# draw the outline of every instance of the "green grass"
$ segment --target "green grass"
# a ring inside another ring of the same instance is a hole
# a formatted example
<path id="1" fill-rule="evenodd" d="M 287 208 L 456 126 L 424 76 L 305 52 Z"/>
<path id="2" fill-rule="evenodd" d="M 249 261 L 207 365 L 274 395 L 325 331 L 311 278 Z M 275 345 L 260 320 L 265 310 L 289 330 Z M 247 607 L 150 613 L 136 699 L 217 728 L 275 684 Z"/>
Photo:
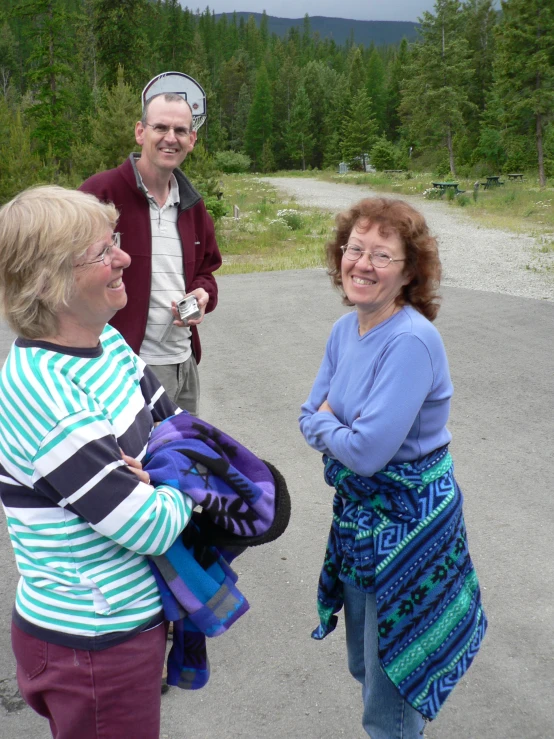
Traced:
<path id="1" fill-rule="evenodd" d="M 334 215 L 317 209 L 300 206 L 292 199 L 285 199 L 269 184 L 249 175 L 227 175 L 223 177 L 225 197 L 231 212 L 234 204 L 240 209 L 240 216 L 237 220 L 230 215 L 217 223 L 217 237 L 224 263 L 217 273 L 225 274 L 320 267 L 325 265 L 324 245 L 331 237 L 334 225 Z M 475 201 L 473 197 L 473 180 L 458 178 L 459 185 L 466 193 L 449 201 L 443 197 L 451 208 L 463 207 L 464 212 L 485 227 L 503 229 L 534 236 L 539 240 L 538 255 L 544 257 L 538 268 L 546 272 L 554 272 L 550 259 L 554 253 L 554 187 L 541 188 L 529 176 L 526 182 L 509 184 L 486 191 L 480 188 Z M 383 192 L 424 198 L 436 177 L 429 173 L 413 173 L 392 176 L 379 173 L 349 173 L 345 175 L 314 170 L 303 172 L 280 172 L 276 176 L 314 177 L 338 183 L 358 184 Z"/>
<path id="2" fill-rule="evenodd" d="M 234 205 L 238 206 L 240 213 L 238 220 L 231 215 L 221 219 L 217 225 L 217 239 L 224 262 L 217 274 L 227 274 L 251 272 L 311 268 L 324 266 L 324 247 L 332 232 L 334 216 L 318 209 L 301 207 L 293 200 L 281 200 L 274 188 L 247 175 L 228 175 L 223 178 L 225 198 L 233 210 Z"/>

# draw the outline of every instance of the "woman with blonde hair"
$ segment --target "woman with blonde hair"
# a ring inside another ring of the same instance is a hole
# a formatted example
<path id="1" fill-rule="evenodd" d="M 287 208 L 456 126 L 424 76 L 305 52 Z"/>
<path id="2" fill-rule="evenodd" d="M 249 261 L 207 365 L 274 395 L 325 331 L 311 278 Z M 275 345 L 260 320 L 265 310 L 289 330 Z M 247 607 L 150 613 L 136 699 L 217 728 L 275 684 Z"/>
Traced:
<path id="1" fill-rule="evenodd" d="M 126 737 L 158 739 L 160 722 L 160 687 L 166 640 L 160 593 L 145 557 L 165 553 L 191 518 L 191 498 L 168 485 L 152 486 L 141 464 L 154 423 L 178 412 L 153 374 L 107 322 L 128 302 L 122 275 L 131 258 L 119 248 L 119 234 L 114 233 L 118 215 L 114 206 L 101 203 L 92 195 L 48 185 L 23 192 L 0 209 L 0 300 L 5 318 L 17 336 L 0 375 L 0 493 L 20 575 L 12 621 L 12 640 L 21 695 L 32 708 L 49 720 L 53 736 L 59 739 Z"/>
<path id="2" fill-rule="evenodd" d="M 335 237 L 327 246 L 329 273 L 347 305 L 356 308 L 334 324 L 318 374 L 300 417 L 300 428 L 308 444 L 323 454 L 325 481 L 335 489 L 333 520 L 318 590 L 319 626 L 312 635 L 320 640 L 337 625 L 337 612 L 344 606 L 348 663 L 351 674 L 362 684 L 363 728 L 372 739 L 415 739 L 423 734 L 425 719 L 433 719 L 453 687 L 468 668 L 487 629 L 477 580 L 469 554 L 462 511 L 462 496 L 454 478 L 447 425 L 452 387 L 442 339 L 432 323 L 439 309 L 438 288 L 441 270 L 437 247 L 423 216 L 402 200 L 367 198 L 338 216 Z"/>

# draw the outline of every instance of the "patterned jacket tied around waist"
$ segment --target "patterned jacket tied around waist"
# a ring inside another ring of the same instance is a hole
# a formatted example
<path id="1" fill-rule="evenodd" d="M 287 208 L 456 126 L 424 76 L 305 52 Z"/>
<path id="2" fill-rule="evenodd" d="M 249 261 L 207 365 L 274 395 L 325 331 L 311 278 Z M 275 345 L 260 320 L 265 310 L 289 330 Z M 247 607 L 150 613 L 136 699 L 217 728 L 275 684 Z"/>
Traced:
<path id="1" fill-rule="evenodd" d="M 462 509 L 463 497 L 454 477 L 452 459 L 446 446 L 417 461 L 387 466 L 371 478 L 358 476 L 339 462 L 324 456 L 326 482 L 335 488 L 333 519 L 318 589 L 320 624 L 311 636 L 320 640 L 336 627 L 338 612 L 343 604 L 343 581 L 365 592 L 375 592 L 377 605 L 379 656 L 382 668 L 406 700 L 426 718 L 433 719 L 456 684 L 469 667 L 479 648 L 488 624 L 481 603 L 479 584 L 469 553 Z"/>

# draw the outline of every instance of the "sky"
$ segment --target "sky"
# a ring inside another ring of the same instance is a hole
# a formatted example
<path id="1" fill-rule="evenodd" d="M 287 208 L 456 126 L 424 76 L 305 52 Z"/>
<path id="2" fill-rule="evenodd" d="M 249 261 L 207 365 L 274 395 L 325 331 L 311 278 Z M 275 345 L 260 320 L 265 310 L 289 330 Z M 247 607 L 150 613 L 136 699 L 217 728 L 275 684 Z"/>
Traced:
<path id="1" fill-rule="evenodd" d="M 199 5 L 201 12 L 207 6 L 216 13 L 239 11 L 262 13 L 264 9 L 268 15 L 276 16 L 282 18 L 302 18 L 307 13 L 310 17 L 317 16 L 336 17 L 359 20 L 382 20 L 415 21 L 425 10 L 432 11 L 435 4 L 435 0 L 368 0 L 343 0 L 339 3 L 335 0 L 212 0 Z M 187 0 L 180 0 L 183 6 L 187 5 L 191 10 L 196 10 L 196 4 Z"/>

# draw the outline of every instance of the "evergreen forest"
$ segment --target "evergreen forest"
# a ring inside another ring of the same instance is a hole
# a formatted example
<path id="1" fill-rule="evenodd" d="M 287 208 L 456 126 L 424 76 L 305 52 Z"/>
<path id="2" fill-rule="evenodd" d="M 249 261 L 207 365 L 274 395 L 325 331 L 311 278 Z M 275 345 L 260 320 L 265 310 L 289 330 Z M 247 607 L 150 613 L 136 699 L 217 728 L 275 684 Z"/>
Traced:
<path id="1" fill-rule="evenodd" d="M 285 169 L 336 168 L 342 160 L 359 169 L 369 160 L 377 169 L 407 169 L 432 172 L 438 176 L 477 177 L 504 172 L 533 172 L 542 187 L 554 173 L 554 4 L 552 0 L 503 0 L 498 10 L 492 0 L 437 0 L 433 12 L 421 16 L 418 40 L 386 46 L 339 45 L 312 32 L 309 17 L 282 37 L 269 33 L 266 13 L 258 21 L 183 8 L 177 0 L 2 0 L 0 18 L 0 203 L 34 182 L 54 182 L 74 186 L 96 171 L 119 165 L 135 148 L 133 125 L 140 116 L 140 92 L 148 80 L 162 71 L 179 70 L 197 79 L 206 91 L 208 120 L 199 133 L 199 143 L 191 159 L 218 162 L 222 170 L 242 169 L 265 172 Z"/>

